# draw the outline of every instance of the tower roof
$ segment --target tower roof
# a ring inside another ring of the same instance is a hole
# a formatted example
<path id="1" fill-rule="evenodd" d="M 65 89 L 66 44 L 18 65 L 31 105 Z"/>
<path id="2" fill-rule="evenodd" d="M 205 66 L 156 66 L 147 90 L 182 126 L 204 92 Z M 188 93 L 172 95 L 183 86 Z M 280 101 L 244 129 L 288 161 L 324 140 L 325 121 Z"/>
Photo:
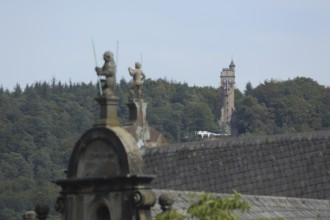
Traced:
<path id="1" fill-rule="evenodd" d="M 229 66 L 230 67 L 235 67 L 235 65 L 232 59 L 231 62 Z"/>

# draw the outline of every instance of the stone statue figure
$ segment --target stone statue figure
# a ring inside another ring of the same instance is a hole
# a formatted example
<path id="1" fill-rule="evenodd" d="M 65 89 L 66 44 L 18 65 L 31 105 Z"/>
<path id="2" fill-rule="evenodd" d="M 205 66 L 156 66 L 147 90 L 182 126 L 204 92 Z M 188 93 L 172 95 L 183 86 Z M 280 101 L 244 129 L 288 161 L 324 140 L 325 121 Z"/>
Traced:
<path id="1" fill-rule="evenodd" d="M 141 69 L 141 64 L 138 62 L 136 62 L 135 65 L 135 69 L 133 69 L 129 67 L 128 69 L 129 73 L 133 78 L 130 83 L 130 94 L 133 99 L 134 97 L 134 91 L 136 88 L 137 92 L 137 98 L 140 99 L 142 95 L 142 91 L 141 89 L 143 82 L 145 78 L 145 75 Z"/>
<path id="2" fill-rule="evenodd" d="M 104 61 L 105 61 L 103 66 L 102 68 L 98 67 L 95 67 L 96 72 L 98 76 L 105 76 L 105 79 L 101 80 L 101 85 L 103 93 L 104 94 L 107 96 L 114 96 L 114 92 L 116 81 L 116 65 L 114 61 L 113 54 L 112 52 L 108 51 L 106 51 L 103 56 Z"/>

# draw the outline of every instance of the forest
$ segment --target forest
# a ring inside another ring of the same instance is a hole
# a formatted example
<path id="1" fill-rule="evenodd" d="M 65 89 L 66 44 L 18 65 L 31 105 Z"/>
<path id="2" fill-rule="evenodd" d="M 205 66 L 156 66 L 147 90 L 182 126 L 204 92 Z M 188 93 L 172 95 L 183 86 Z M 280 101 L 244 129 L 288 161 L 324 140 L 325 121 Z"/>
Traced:
<path id="1" fill-rule="evenodd" d="M 0 220 L 12 220 L 21 219 L 24 212 L 31 209 L 39 202 L 44 202 L 53 205 L 59 190 L 51 181 L 64 177 L 64 171 L 68 165 L 69 157 L 75 143 L 86 130 L 92 127 L 99 115 L 99 107 L 95 99 L 98 89 L 95 83 L 65 83 L 52 79 L 48 82 L 36 82 L 31 85 L 22 86 L 17 84 L 11 91 L 0 86 Z M 330 88 L 324 86 L 309 78 L 299 77 L 284 81 L 268 80 L 255 87 L 248 82 L 244 91 L 235 90 L 235 106 L 236 110 L 233 122 L 238 136 L 279 134 L 283 133 L 325 130 L 330 128 Z M 143 99 L 148 102 L 147 115 L 147 120 L 150 126 L 163 133 L 172 143 L 193 141 L 198 140 L 194 132 L 204 130 L 217 133 L 222 132 L 217 121 L 220 117 L 221 99 L 221 92 L 220 88 L 191 86 L 185 83 L 170 81 L 163 79 L 154 80 L 146 79 L 143 86 Z M 117 112 L 123 125 L 128 117 L 128 109 L 126 105 L 128 98 L 129 83 L 121 78 L 116 87 L 116 93 L 120 100 Z"/>

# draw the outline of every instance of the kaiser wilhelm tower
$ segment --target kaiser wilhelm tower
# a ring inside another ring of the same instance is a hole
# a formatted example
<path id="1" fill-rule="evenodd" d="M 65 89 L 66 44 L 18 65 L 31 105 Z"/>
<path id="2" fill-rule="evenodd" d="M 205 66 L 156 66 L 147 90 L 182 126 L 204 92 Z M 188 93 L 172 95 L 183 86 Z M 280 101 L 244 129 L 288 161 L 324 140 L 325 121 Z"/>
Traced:
<path id="1" fill-rule="evenodd" d="M 234 99 L 235 79 L 235 65 L 233 61 L 234 60 L 232 60 L 229 66 L 229 68 L 223 68 L 223 69 L 220 75 L 220 81 L 221 97 L 222 103 L 220 121 L 220 127 L 224 130 L 225 134 L 231 135 L 231 123 L 234 111 L 235 111 Z"/>

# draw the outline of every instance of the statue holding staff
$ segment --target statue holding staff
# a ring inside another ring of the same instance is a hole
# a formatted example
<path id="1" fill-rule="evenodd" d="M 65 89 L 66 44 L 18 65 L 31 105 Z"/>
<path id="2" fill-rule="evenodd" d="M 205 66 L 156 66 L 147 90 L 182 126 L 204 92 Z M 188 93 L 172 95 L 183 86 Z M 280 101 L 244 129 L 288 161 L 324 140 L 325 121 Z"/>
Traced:
<path id="1" fill-rule="evenodd" d="M 107 96 L 114 96 L 114 92 L 116 81 L 116 65 L 114 61 L 113 54 L 112 52 L 108 51 L 106 51 L 103 56 L 105 62 L 102 68 L 98 67 L 95 67 L 96 72 L 98 76 L 105 76 L 105 79 L 101 80 L 102 87 L 103 93 L 104 94 Z"/>
<path id="2" fill-rule="evenodd" d="M 136 62 L 135 65 L 135 69 L 133 69 L 129 67 L 128 69 L 129 73 L 133 78 L 130 83 L 130 94 L 132 98 L 134 98 L 135 88 L 137 92 L 136 98 L 137 97 L 139 100 L 142 96 L 142 90 L 141 88 L 145 78 L 145 75 L 141 69 L 141 64 L 138 62 Z"/>

